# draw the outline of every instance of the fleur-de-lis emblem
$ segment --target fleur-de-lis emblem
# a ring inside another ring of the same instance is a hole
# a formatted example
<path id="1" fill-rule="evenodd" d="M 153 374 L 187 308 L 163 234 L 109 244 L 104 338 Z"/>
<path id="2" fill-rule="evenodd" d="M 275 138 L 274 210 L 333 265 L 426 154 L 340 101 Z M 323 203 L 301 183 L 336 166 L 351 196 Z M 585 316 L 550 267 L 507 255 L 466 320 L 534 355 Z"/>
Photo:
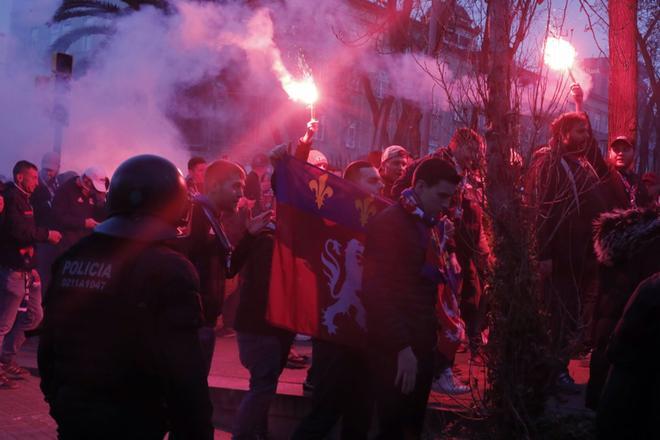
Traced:
<path id="1" fill-rule="evenodd" d="M 315 194 L 315 199 L 318 209 L 322 208 L 324 204 L 326 199 L 332 197 L 334 193 L 333 187 L 327 186 L 328 174 L 324 174 L 319 176 L 318 180 L 311 180 L 309 183 L 309 187 Z"/>
<path id="2" fill-rule="evenodd" d="M 355 205 L 360 214 L 360 222 L 363 227 L 368 223 L 370 217 L 377 213 L 377 209 L 373 202 L 373 197 L 369 196 L 363 199 L 359 199 L 355 201 Z"/>

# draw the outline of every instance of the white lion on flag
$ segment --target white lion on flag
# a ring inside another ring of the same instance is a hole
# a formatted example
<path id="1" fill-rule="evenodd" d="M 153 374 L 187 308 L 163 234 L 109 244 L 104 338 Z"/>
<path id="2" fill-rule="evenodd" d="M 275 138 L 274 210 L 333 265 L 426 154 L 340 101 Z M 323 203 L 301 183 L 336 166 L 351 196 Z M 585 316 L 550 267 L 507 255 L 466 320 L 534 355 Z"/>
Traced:
<path id="1" fill-rule="evenodd" d="M 325 244 L 321 257 L 324 267 L 323 272 L 326 277 L 331 297 L 336 300 L 333 304 L 323 310 L 323 317 L 322 324 L 326 327 L 329 334 L 334 335 L 338 329 L 334 321 L 337 315 L 348 314 L 352 307 L 355 311 L 355 320 L 360 327 L 366 331 L 366 312 L 357 294 L 362 282 L 362 267 L 361 260 L 364 247 L 358 240 L 352 239 L 345 245 L 343 272 L 339 259 L 342 253 L 342 244 L 336 240 L 330 238 Z M 339 283 L 343 276 L 343 282 Z"/>

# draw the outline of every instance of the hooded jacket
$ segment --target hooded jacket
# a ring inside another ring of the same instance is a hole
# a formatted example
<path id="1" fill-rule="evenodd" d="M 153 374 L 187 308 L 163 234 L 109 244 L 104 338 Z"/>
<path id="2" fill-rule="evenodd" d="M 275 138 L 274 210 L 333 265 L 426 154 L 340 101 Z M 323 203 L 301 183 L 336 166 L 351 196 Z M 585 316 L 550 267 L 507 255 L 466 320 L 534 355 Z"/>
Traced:
<path id="1" fill-rule="evenodd" d="M 598 293 L 592 330 L 594 345 L 590 368 L 590 378 L 587 387 L 586 402 L 587 406 L 595 409 L 598 404 L 602 388 L 610 366 L 605 354 L 605 350 L 618 321 L 622 315 L 626 304 L 641 281 L 660 269 L 660 207 L 653 207 L 644 209 L 618 210 L 602 214 L 594 223 L 594 250 L 599 263 Z"/>

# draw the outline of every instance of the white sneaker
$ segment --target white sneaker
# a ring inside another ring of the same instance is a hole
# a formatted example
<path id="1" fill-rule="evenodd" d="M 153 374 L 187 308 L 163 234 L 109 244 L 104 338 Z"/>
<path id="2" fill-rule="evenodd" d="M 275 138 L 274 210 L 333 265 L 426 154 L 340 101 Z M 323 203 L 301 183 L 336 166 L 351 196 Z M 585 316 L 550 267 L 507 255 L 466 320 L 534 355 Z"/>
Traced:
<path id="1" fill-rule="evenodd" d="M 464 394 L 470 392 L 470 387 L 455 380 L 453 373 L 451 368 L 446 368 L 440 375 L 437 379 L 435 379 L 432 385 L 432 389 L 437 392 L 449 395 L 453 395 Z"/>

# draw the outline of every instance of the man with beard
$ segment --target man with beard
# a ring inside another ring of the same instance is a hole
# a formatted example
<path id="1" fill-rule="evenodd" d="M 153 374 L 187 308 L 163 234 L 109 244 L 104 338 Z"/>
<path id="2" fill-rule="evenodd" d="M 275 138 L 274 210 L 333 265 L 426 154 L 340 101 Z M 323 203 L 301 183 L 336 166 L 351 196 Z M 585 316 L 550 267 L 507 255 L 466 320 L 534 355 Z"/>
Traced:
<path id="1" fill-rule="evenodd" d="M 551 123 L 552 137 L 548 145 L 534 153 L 528 177 L 528 195 L 535 218 L 535 228 L 537 239 L 537 249 L 541 274 L 545 278 L 546 296 L 553 323 L 552 334 L 554 349 L 559 352 L 557 385 L 560 391 L 574 393 L 578 391 L 568 371 L 569 358 L 590 343 L 583 337 L 592 320 L 597 274 L 597 263 L 593 250 L 592 223 L 600 214 L 616 207 L 616 201 L 612 199 L 609 185 L 612 181 L 609 170 L 598 149 L 585 113 L 570 112 L 561 115 Z"/>
<path id="2" fill-rule="evenodd" d="M 382 195 L 389 199 L 394 199 L 397 197 L 391 192 L 396 181 L 402 176 L 410 158 L 410 155 L 404 147 L 396 145 L 391 145 L 385 149 L 382 155 L 380 168 L 379 171 L 384 184 Z"/>
<path id="3" fill-rule="evenodd" d="M 441 268 L 441 241 L 437 228 L 441 212 L 446 211 L 461 179 L 452 163 L 439 158 L 428 158 L 420 164 L 414 174 L 411 188 L 404 191 L 398 202 L 380 212 L 368 225 L 364 256 L 363 295 L 366 310 L 372 378 L 380 427 L 379 432 L 380 438 L 419 438 L 422 432 L 425 412 L 433 378 L 437 327 L 435 308 L 439 284 L 445 281 Z"/>
<path id="4" fill-rule="evenodd" d="M 247 220 L 246 227 L 247 232 L 234 249 L 222 224 L 222 215 L 236 212 L 238 204 L 243 195 L 246 177 L 245 173 L 241 167 L 231 161 L 217 160 L 207 167 L 204 180 L 205 194 L 195 197 L 191 222 L 188 253 L 191 261 L 197 269 L 200 277 L 202 303 L 204 315 L 204 322 L 199 332 L 204 355 L 207 374 L 210 370 L 216 341 L 215 326 L 222 311 L 225 292 L 225 280 L 234 276 L 240 269 L 238 262 L 244 261 L 255 235 L 271 222 L 273 211 L 266 211 L 258 216 Z"/>

